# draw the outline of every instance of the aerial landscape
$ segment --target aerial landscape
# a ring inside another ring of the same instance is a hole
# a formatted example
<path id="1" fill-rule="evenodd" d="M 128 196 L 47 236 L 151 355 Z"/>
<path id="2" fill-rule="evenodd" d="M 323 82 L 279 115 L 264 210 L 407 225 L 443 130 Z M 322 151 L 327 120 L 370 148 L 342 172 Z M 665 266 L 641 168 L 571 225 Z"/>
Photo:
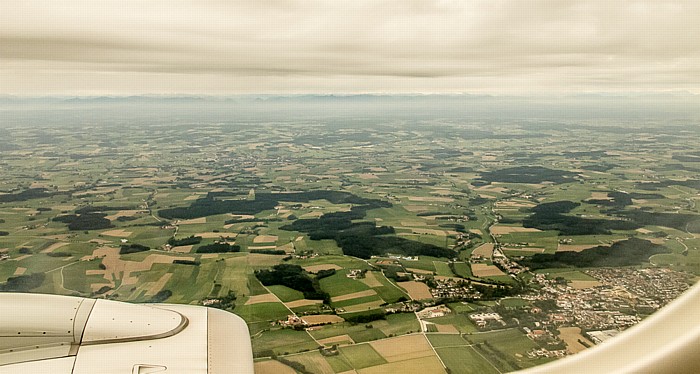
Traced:
<path id="1" fill-rule="evenodd" d="M 700 274 L 700 151 L 697 124 L 673 123 L 662 126 L 640 121 L 623 129 L 595 120 L 473 120 L 405 115 L 384 119 L 375 116 L 280 119 L 257 114 L 256 119 L 197 122 L 173 114 L 138 120 L 109 117 L 120 110 L 102 110 L 109 119 L 74 121 L 74 115 L 93 101 L 64 99 L 53 102 L 54 114 L 8 110 L 3 130 L 12 136 L 2 143 L 0 195 L 0 287 L 5 291 L 51 293 L 146 303 L 185 303 L 221 308 L 243 317 L 249 326 L 257 372 L 376 373 L 419 368 L 427 372 L 506 372 L 534 366 L 590 348 L 637 323 L 688 289 Z M 343 102 L 353 98 L 324 98 Z"/>
<path id="2" fill-rule="evenodd" d="M 114 372 L 153 373 L 255 372 L 261 374 L 324 374 L 553 372 L 580 359 L 582 372 L 653 372 L 670 361 L 678 374 L 687 360 L 698 368 L 700 332 L 692 310 L 661 325 L 655 321 L 700 292 L 700 107 L 700 1 L 507 0 L 367 0 L 251 1 L 27 0 L 0 4 L 0 300 L 0 350 L 0 373 L 52 372 L 48 365 L 63 365 L 61 373 Z M 636 339 L 650 345 L 607 349 L 646 327 L 665 339 Z M 25 318 L 25 304 L 46 306 Z"/>

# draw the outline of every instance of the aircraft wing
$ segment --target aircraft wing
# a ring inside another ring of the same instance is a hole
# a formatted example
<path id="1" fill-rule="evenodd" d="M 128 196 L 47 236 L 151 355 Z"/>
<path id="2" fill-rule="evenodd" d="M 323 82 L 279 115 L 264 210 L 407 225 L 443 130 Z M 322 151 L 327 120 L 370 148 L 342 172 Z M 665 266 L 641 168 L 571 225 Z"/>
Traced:
<path id="1" fill-rule="evenodd" d="M 252 350 L 247 326 L 239 317 L 221 310 L 196 306 L 161 304 L 132 304 L 106 300 L 52 295 L 9 293 L 0 293 L 0 374 L 13 373 L 54 373 L 58 374 L 109 373 L 133 374 L 160 373 L 253 373 Z"/>

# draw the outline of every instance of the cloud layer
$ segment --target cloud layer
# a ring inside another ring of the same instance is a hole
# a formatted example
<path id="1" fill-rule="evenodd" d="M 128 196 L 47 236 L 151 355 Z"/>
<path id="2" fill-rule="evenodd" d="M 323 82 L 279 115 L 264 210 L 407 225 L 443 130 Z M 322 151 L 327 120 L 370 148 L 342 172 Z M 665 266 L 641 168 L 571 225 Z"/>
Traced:
<path id="1" fill-rule="evenodd" d="M 423 1 L 402 0 L 390 1 L 287 0 L 265 1 L 164 1 L 158 0 L 82 1 L 26 0 L 0 3 L 0 93 L 25 94 L 63 93 L 76 94 L 186 93 L 315 92 L 477 92 L 510 94 L 559 92 L 688 90 L 700 93 L 700 2 L 696 1 L 588 1 L 566 0 L 538 1 L 463 0 Z"/>

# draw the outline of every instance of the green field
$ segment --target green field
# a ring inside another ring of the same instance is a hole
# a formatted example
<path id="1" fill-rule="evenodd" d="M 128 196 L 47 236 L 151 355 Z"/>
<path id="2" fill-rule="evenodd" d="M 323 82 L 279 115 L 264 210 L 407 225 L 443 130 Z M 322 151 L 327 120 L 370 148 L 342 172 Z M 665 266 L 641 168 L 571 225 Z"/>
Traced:
<path id="1" fill-rule="evenodd" d="M 437 275 L 444 276 L 454 277 L 455 275 L 452 271 L 449 266 L 446 262 L 435 261 L 433 264 L 434 264 L 437 274 Z"/>
<path id="2" fill-rule="evenodd" d="M 387 361 L 368 344 L 357 344 L 359 345 L 348 346 L 340 348 L 341 355 L 350 363 L 353 368 L 358 369 L 374 366 L 386 363 Z"/>
<path id="3" fill-rule="evenodd" d="M 445 365 L 450 369 L 452 373 L 462 373 L 466 374 L 471 373 L 501 373 L 490 362 L 485 359 L 470 347 L 453 347 L 437 348 L 436 346 L 436 351 Z"/>
<path id="4" fill-rule="evenodd" d="M 471 272 L 471 268 L 469 263 L 463 262 L 455 262 L 454 265 L 455 270 L 456 274 L 457 275 L 461 277 L 468 278 L 472 277 L 473 275 Z"/>
<path id="5" fill-rule="evenodd" d="M 426 334 L 426 336 L 434 348 L 468 346 L 469 343 L 458 334 Z"/>
<path id="6" fill-rule="evenodd" d="M 269 321 L 274 321 L 282 319 L 284 320 L 288 314 L 290 314 L 289 310 L 281 303 L 258 303 L 260 304 L 244 305 L 237 306 L 235 310 L 237 314 L 248 322 Z"/>
<path id="7" fill-rule="evenodd" d="M 273 293 L 281 300 L 284 302 L 288 302 L 303 299 L 303 293 L 299 291 L 280 285 L 272 285 L 267 288 Z"/>
<path id="8" fill-rule="evenodd" d="M 347 277 L 345 271 L 339 271 L 334 275 L 321 279 L 320 284 L 321 288 L 332 297 L 363 291 L 369 289 L 364 283 Z"/>
<path id="9" fill-rule="evenodd" d="M 279 355 L 300 352 L 317 348 L 317 345 L 305 331 L 296 331 L 289 329 L 282 329 L 280 330 L 266 331 L 252 339 L 253 352 L 256 357 L 261 357 L 268 356 L 272 353 Z"/>

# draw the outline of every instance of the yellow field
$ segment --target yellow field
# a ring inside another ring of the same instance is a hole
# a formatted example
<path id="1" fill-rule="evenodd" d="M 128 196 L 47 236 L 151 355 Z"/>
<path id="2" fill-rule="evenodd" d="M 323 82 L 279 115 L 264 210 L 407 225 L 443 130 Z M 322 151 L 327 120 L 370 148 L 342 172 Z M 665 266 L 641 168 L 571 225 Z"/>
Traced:
<path id="1" fill-rule="evenodd" d="M 587 339 L 581 335 L 581 329 L 578 327 L 561 327 L 557 329 L 561 332 L 560 337 L 567 345 L 567 350 L 571 353 L 577 353 L 586 349 L 584 345 L 577 341 L 580 340 L 586 342 L 591 346 L 595 345 Z"/>
<path id="2" fill-rule="evenodd" d="M 511 226 L 505 226 L 495 225 L 490 227 L 490 231 L 495 235 L 501 235 L 513 233 L 539 232 L 542 230 L 534 228 L 517 227 Z"/>
<path id="3" fill-rule="evenodd" d="M 104 217 L 109 220 L 112 221 L 117 219 L 120 217 L 132 217 L 136 215 L 137 214 L 144 212 L 145 211 L 137 210 L 121 210 L 116 213 L 112 215 Z"/>
<path id="4" fill-rule="evenodd" d="M 404 205 L 403 208 L 411 212 L 416 212 L 425 211 L 430 209 L 430 207 L 421 205 Z"/>
<path id="5" fill-rule="evenodd" d="M 590 288 L 602 285 L 603 284 L 596 280 L 575 280 L 571 281 L 570 286 L 575 289 L 583 289 Z"/>
<path id="6" fill-rule="evenodd" d="M 336 315 L 309 315 L 301 317 L 303 321 L 309 324 L 313 325 L 329 323 L 340 323 L 345 321 L 344 319 Z"/>
<path id="7" fill-rule="evenodd" d="M 459 330 L 453 325 L 444 325 L 436 324 L 436 326 L 438 330 L 438 332 L 443 333 L 459 333 Z"/>
<path id="8" fill-rule="evenodd" d="M 377 294 L 375 290 L 369 290 L 361 291 L 334 297 L 331 298 L 331 302 L 336 302 L 358 298 L 375 295 Z"/>
<path id="9" fill-rule="evenodd" d="M 195 257 L 177 257 L 160 254 L 152 254 L 147 256 L 142 262 L 128 261 L 122 260 L 119 253 L 120 248 L 102 247 L 94 250 L 92 256 L 86 256 L 81 259 L 84 260 L 95 258 L 102 258 L 102 263 L 107 269 L 96 271 L 89 271 L 93 274 L 102 274 L 113 288 L 115 284 L 115 280 L 121 279 L 124 285 L 137 284 L 138 278 L 130 274 L 132 273 L 146 271 L 150 270 L 153 264 L 158 263 L 167 264 L 171 264 L 174 259 L 195 261 Z"/>
<path id="10" fill-rule="evenodd" d="M 278 236 L 270 235 L 258 235 L 260 236 L 256 236 L 253 240 L 253 243 L 268 243 L 275 242 L 278 240 Z"/>
<path id="11" fill-rule="evenodd" d="M 334 344 L 343 344 L 345 343 L 352 344 L 356 343 L 354 341 L 349 335 L 345 334 L 346 335 L 341 335 L 323 339 L 317 341 L 321 344 L 328 346 L 330 346 Z"/>
<path id="12" fill-rule="evenodd" d="M 427 202 L 453 202 L 454 200 L 453 198 L 445 197 L 431 196 L 427 197 L 409 196 L 408 195 L 408 200 L 410 201 Z"/>
<path id="13" fill-rule="evenodd" d="M 325 358 L 318 352 L 311 352 L 303 354 L 288 356 L 285 358 L 293 362 L 297 362 L 303 365 L 307 368 L 311 368 L 311 372 L 315 374 L 333 374 L 335 373 L 333 369 Z"/>
<path id="14" fill-rule="evenodd" d="M 230 214 L 231 217 L 235 219 L 253 219 L 256 217 L 253 215 L 248 215 L 234 214 Z"/>
<path id="15" fill-rule="evenodd" d="M 432 298 L 430 291 L 429 293 L 429 288 L 426 284 L 414 281 L 410 281 L 406 282 L 398 282 L 397 284 L 401 287 L 406 290 L 411 298 L 415 300 L 428 299 Z"/>
<path id="16" fill-rule="evenodd" d="M 427 274 L 432 275 L 433 272 L 428 270 L 413 268 L 408 268 L 407 266 L 406 270 L 413 273 L 420 274 Z"/>
<path id="17" fill-rule="evenodd" d="M 179 246 L 173 247 L 169 250 L 176 253 L 190 253 L 193 248 L 193 245 L 187 245 L 185 246 Z"/>
<path id="18" fill-rule="evenodd" d="M 320 211 L 311 211 L 313 212 L 306 213 L 300 216 L 300 218 L 317 218 L 323 215 L 324 213 Z"/>
<path id="19" fill-rule="evenodd" d="M 279 302 L 278 298 L 275 295 L 271 294 L 262 294 L 264 295 L 260 295 L 250 296 L 249 298 L 245 303 L 245 305 L 250 305 L 260 303 L 275 302 Z"/>
<path id="20" fill-rule="evenodd" d="M 224 233 L 218 232 L 220 233 L 212 232 L 206 232 L 202 233 L 199 233 L 194 236 L 199 236 L 206 239 L 207 238 L 212 238 L 217 239 L 215 238 L 225 237 L 234 238 L 238 235 L 235 233 Z"/>
<path id="21" fill-rule="evenodd" d="M 491 258 L 493 253 L 494 245 L 493 243 L 485 243 L 475 249 L 472 253 L 473 256 L 477 256 L 475 255 L 481 256 L 487 258 Z"/>
<path id="22" fill-rule="evenodd" d="M 425 357 L 434 356 L 433 350 L 424 335 L 419 334 L 417 335 L 410 335 L 393 338 L 374 341 L 369 343 L 374 349 L 390 363 L 395 362 L 408 360 Z"/>
<path id="23" fill-rule="evenodd" d="M 564 251 L 578 252 L 582 251 L 586 249 L 593 248 L 598 246 L 598 244 L 576 245 L 569 245 L 559 244 L 557 248 L 558 253 L 559 252 L 566 252 Z"/>
<path id="24" fill-rule="evenodd" d="M 496 276 L 507 275 L 502 272 L 499 268 L 493 265 L 481 264 L 471 264 L 472 273 L 477 277 Z"/>
<path id="25" fill-rule="evenodd" d="M 290 242 L 290 243 L 285 244 L 276 248 L 278 250 L 282 250 L 286 252 L 284 253 L 292 253 L 295 251 L 294 244 Z"/>
<path id="26" fill-rule="evenodd" d="M 196 200 L 205 195 L 205 194 L 201 193 L 203 194 L 193 194 L 184 198 L 183 200 L 185 201 L 189 201 Z"/>
<path id="27" fill-rule="evenodd" d="M 269 360 L 267 361 L 260 361 L 254 363 L 254 370 L 256 374 L 294 374 L 297 372 L 290 367 L 283 364 L 278 361 L 274 360 Z"/>
<path id="28" fill-rule="evenodd" d="M 506 192 L 508 189 L 504 187 L 493 184 L 488 185 L 484 186 L 475 189 L 479 191 L 484 191 L 502 193 Z"/>
<path id="29" fill-rule="evenodd" d="M 151 296 L 155 295 L 160 291 L 161 291 L 173 275 L 172 273 L 166 273 L 157 281 L 152 283 L 150 287 L 148 289 L 145 294 L 147 296 Z"/>
<path id="30" fill-rule="evenodd" d="M 22 267 L 18 267 L 15 269 L 15 273 L 14 271 L 13 276 L 17 276 L 22 275 L 26 272 L 27 268 Z"/>
<path id="31" fill-rule="evenodd" d="M 592 192 L 591 199 L 596 200 L 612 200 L 609 196 L 607 192 Z"/>
<path id="32" fill-rule="evenodd" d="M 528 207 L 532 207 L 536 205 L 535 203 L 522 201 L 500 201 L 495 204 L 496 208 L 515 208 Z"/>
<path id="33" fill-rule="evenodd" d="M 425 357 L 409 360 L 390 363 L 357 370 L 357 374 L 382 374 L 391 373 L 414 374 L 427 374 L 425 373 L 435 374 L 446 373 L 446 372 L 439 360 L 435 355 L 429 357 Z"/>
<path id="34" fill-rule="evenodd" d="M 50 253 L 57 249 L 67 245 L 70 243 L 66 243 L 60 242 L 59 243 L 55 243 L 45 249 L 40 252 L 43 253 Z"/>
<path id="35" fill-rule="evenodd" d="M 358 178 L 366 180 L 369 179 L 377 179 L 379 178 L 377 175 L 369 173 L 364 173 L 362 174 L 357 174 Z"/>
<path id="36" fill-rule="evenodd" d="M 365 274 L 365 278 L 359 280 L 361 281 L 361 282 L 370 287 L 379 287 L 383 285 L 376 277 L 374 272 L 369 271 Z"/>
<path id="37" fill-rule="evenodd" d="M 206 217 L 200 217 L 200 218 L 185 220 L 179 221 L 178 225 L 179 224 L 181 225 L 198 224 L 204 224 L 208 221 L 206 221 Z"/>
<path id="38" fill-rule="evenodd" d="M 311 273 L 316 273 L 322 270 L 328 270 L 332 269 L 339 270 L 343 268 L 338 265 L 334 264 L 322 264 L 318 265 L 308 266 L 304 267 L 304 270 Z"/>
<path id="39" fill-rule="evenodd" d="M 302 300 L 297 300 L 285 303 L 285 307 L 286 306 L 291 309 L 292 308 L 321 304 L 324 302 L 320 300 L 300 299 Z"/>
<path id="40" fill-rule="evenodd" d="M 533 247 L 504 247 L 503 250 L 508 251 L 521 251 L 526 252 L 543 253 L 545 250 L 545 248 Z"/>
<path id="41" fill-rule="evenodd" d="M 129 237 L 132 233 L 133 232 L 129 232 L 122 229 L 117 229 L 113 230 L 110 230 L 102 232 L 101 231 L 101 235 L 116 237 L 124 238 Z"/>
<path id="42" fill-rule="evenodd" d="M 251 253 L 246 256 L 248 260 L 249 265 L 254 266 L 273 266 L 280 263 L 283 257 L 282 255 L 275 255 L 259 254 Z"/>

